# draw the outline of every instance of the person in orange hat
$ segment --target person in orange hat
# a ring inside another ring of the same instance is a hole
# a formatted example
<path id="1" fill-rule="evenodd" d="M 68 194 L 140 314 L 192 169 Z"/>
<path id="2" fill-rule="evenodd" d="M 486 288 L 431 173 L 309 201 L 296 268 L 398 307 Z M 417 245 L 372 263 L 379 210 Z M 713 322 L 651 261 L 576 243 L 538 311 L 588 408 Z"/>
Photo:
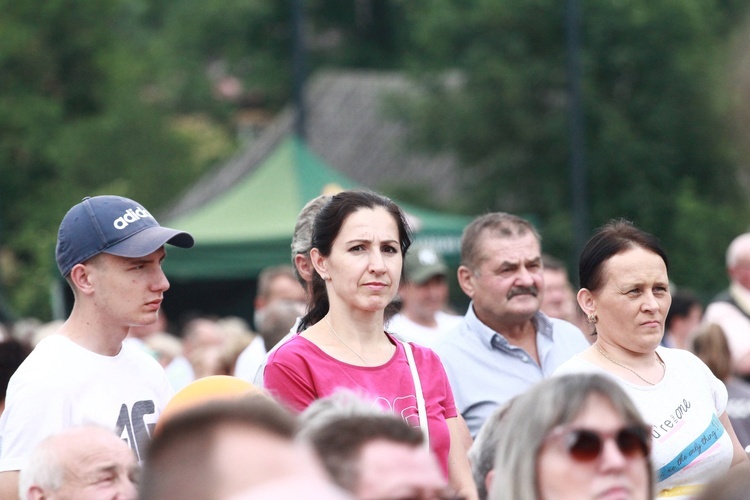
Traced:
<path id="1" fill-rule="evenodd" d="M 168 402 L 162 411 L 154 429 L 154 435 L 158 434 L 165 424 L 175 416 L 185 411 L 209 402 L 238 399 L 247 396 L 265 394 L 263 390 L 246 381 L 233 376 L 221 375 L 214 375 L 201 378 L 187 385 L 176 393 Z"/>

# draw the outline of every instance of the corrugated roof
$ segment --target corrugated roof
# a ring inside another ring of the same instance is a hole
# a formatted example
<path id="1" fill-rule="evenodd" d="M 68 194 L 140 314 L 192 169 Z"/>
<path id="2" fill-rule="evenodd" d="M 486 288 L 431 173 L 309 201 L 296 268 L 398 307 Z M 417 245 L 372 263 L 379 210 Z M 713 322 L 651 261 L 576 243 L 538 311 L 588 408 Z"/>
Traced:
<path id="1" fill-rule="evenodd" d="M 334 168 L 358 183 L 376 190 L 399 184 L 424 186 L 440 201 L 447 201 L 457 193 L 459 180 L 456 163 L 449 155 L 431 156 L 407 150 L 404 140 L 406 133 L 404 125 L 389 118 L 385 109 L 385 99 L 397 101 L 415 88 L 403 74 L 366 71 L 336 71 L 321 73 L 311 80 L 306 93 L 307 113 L 307 145 L 317 155 Z M 285 108 L 255 140 L 231 159 L 199 180 L 162 218 L 173 219 L 202 205 L 225 191 L 243 177 L 251 173 L 278 144 L 293 132 L 294 110 L 291 105 Z"/>

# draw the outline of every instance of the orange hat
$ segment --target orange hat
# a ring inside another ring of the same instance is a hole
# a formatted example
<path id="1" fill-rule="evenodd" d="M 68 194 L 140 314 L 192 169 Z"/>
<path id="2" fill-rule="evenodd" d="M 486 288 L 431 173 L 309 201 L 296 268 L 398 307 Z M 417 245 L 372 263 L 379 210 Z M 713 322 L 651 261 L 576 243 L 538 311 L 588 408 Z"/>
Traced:
<path id="1" fill-rule="evenodd" d="M 160 414 L 154 429 L 154 434 L 158 433 L 165 422 L 178 413 L 211 401 L 217 400 L 232 399 L 255 394 L 266 394 L 263 390 L 244 380 L 236 377 L 224 375 L 215 375 L 201 378 L 189 384 L 175 394 L 169 401 Z"/>

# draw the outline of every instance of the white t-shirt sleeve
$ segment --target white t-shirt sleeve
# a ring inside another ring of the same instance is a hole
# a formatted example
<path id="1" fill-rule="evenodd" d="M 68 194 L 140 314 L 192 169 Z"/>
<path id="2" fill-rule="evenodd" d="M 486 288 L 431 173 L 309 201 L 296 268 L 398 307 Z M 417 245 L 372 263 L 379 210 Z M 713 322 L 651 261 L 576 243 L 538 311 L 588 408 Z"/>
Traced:
<path id="1" fill-rule="evenodd" d="M 64 416 L 70 414 L 70 409 L 66 407 L 66 398 L 62 397 L 57 387 L 13 381 L 8 387 L 7 400 L 23 403 L 8 406 L 0 419 L 0 471 L 20 470 L 24 465 L 35 445 L 49 435 L 60 431 L 68 426 Z"/>

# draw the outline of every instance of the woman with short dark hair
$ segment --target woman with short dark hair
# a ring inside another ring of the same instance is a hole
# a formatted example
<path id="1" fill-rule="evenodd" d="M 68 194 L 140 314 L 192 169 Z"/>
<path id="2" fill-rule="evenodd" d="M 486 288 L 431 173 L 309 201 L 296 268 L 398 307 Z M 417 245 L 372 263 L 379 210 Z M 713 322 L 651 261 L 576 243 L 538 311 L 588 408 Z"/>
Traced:
<path id="1" fill-rule="evenodd" d="M 596 340 L 592 346 L 559 367 L 555 374 L 583 372 L 605 373 L 614 378 L 630 396 L 648 423 L 652 424 L 653 447 L 652 458 L 656 471 L 657 493 L 668 498 L 687 498 L 695 494 L 710 480 L 735 466 L 747 467 L 750 474 L 750 463 L 736 436 L 726 413 L 727 391 L 723 383 L 713 375 L 706 365 L 689 351 L 661 346 L 665 320 L 671 301 L 666 253 L 654 236 L 639 229 L 628 221 L 615 220 L 600 228 L 586 244 L 579 261 L 580 289 L 577 296 L 579 304 L 595 328 Z"/>

